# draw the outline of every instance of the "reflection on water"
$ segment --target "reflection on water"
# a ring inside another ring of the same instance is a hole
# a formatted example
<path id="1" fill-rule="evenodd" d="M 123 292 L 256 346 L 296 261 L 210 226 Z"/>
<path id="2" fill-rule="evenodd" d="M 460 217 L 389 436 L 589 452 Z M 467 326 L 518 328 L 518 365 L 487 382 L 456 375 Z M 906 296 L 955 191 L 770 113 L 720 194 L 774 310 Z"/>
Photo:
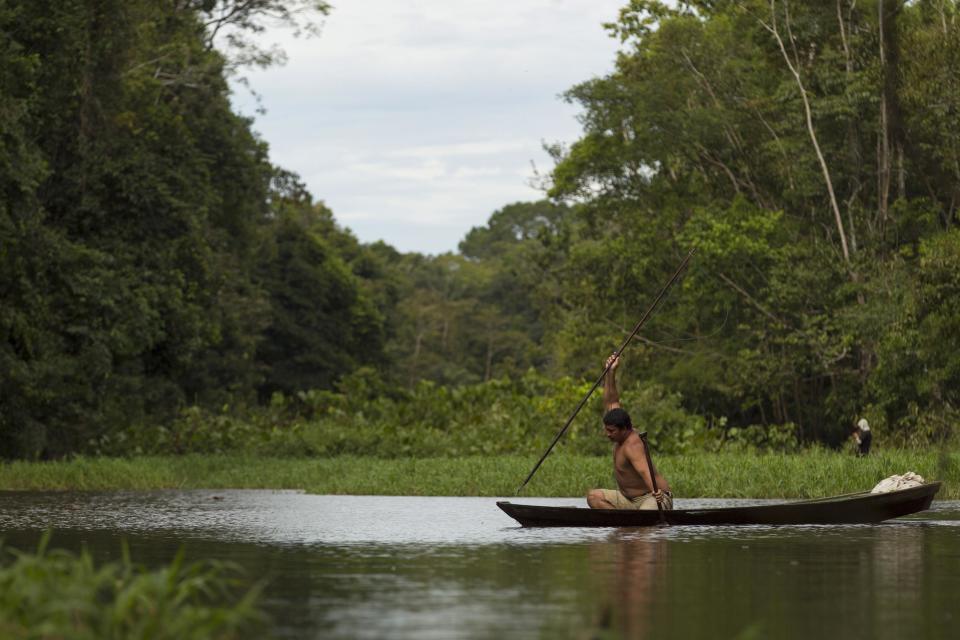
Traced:
<path id="1" fill-rule="evenodd" d="M 954 600 L 960 588 L 960 503 L 941 502 L 923 516 L 875 526 L 681 527 L 642 529 L 522 529 L 496 508 L 494 499 L 314 496 L 291 492 L 244 491 L 133 493 L 0 493 L 0 530 L 8 543 L 25 549 L 34 545 L 42 529 L 53 528 L 55 545 L 76 548 L 86 544 L 100 559 L 117 558 L 120 538 L 129 540 L 135 560 L 149 564 L 166 563 L 182 544 L 190 558 L 210 557 L 240 562 L 252 578 L 269 580 L 264 603 L 274 618 L 277 636 L 293 638 L 802 638 L 812 636 L 854 638 L 955 637 Z M 584 504 L 582 500 L 528 499 L 533 504 Z M 719 506 L 720 501 L 688 501 L 677 506 Z"/>
<path id="2" fill-rule="evenodd" d="M 592 626 L 594 635 L 614 632 L 621 637 L 640 638 L 648 637 L 653 631 L 652 623 L 655 611 L 665 600 L 663 591 L 667 588 L 666 577 L 670 545 L 657 541 L 653 530 L 641 530 L 625 536 L 618 532 L 610 534 L 606 540 L 593 543 L 588 548 L 589 565 L 596 568 L 598 574 L 605 576 L 604 583 L 597 592 L 596 612 Z"/>

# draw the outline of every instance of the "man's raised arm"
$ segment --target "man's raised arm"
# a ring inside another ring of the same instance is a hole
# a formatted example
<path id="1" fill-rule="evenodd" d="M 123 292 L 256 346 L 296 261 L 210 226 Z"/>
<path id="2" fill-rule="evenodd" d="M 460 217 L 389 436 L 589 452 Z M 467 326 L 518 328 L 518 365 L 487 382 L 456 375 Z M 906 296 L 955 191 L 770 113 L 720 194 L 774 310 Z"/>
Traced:
<path id="1" fill-rule="evenodd" d="M 620 357 L 616 354 L 612 354 L 606 361 L 605 366 L 609 367 L 604 380 L 603 400 L 606 412 L 616 408 L 620 408 L 619 395 L 616 385 L 616 371 L 620 363 Z"/>

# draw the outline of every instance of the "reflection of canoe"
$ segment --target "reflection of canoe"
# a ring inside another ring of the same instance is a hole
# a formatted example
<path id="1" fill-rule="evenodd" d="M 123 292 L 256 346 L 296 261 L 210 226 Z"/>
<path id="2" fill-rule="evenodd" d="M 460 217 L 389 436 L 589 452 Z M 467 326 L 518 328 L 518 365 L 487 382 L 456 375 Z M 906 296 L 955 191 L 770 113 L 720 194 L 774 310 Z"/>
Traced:
<path id="1" fill-rule="evenodd" d="M 854 524 L 873 523 L 922 511 L 928 508 L 941 485 L 939 481 L 887 493 L 872 494 L 867 492 L 824 498 L 768 505 L 705 509 L 678 509 L 665 512 L 666 523 L 677 525 L 815 524 Z M 648 526 L 660 524 L 660 514 L 655 510 L 646 511 L 628 510 L 600 510 L 578 507 L 558 507 L 516 504 L 503 501 L 496 503 L 506 513 L 524 526 L 609 527 Z"/>

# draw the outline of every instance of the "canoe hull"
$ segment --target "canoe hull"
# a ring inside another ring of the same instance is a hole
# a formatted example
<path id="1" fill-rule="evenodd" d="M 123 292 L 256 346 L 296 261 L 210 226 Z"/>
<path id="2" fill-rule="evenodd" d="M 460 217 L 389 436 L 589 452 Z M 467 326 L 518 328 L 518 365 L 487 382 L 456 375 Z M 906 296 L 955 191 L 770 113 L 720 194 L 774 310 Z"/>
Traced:
<path id="1" fill-rule="evenodd" d="M 675 525 L 757 525 L 840 524 L 870 524 L 927 510 L 942 483 L 932 482 L 920 486 L 882 494 L 861 493 L 822 499 L 767 505 L 706 509 L 678 509 L 665 512 L 665 523 Z M 557 507 L 516 504 L 502 500 L 496 504 L 508 515 L 525 527 L 629 527 L 660 525 L 660 516 L 657 511 L 617 510 L 600 510 L 577 507 Z"/>

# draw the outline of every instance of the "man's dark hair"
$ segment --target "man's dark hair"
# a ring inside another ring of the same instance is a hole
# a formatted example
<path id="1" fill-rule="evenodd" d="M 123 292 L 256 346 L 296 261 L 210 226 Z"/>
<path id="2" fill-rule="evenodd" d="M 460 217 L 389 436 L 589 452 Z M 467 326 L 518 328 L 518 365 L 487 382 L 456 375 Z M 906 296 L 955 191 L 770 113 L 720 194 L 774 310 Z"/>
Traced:
<path id="1" fill-rule="evenodd" d="M 616 427 L 619 429 L 632 428 L 631 418 L 627 412 L 621 408 L 613 408 L 604 415 L 602 420 L 604 425 Z"/>

